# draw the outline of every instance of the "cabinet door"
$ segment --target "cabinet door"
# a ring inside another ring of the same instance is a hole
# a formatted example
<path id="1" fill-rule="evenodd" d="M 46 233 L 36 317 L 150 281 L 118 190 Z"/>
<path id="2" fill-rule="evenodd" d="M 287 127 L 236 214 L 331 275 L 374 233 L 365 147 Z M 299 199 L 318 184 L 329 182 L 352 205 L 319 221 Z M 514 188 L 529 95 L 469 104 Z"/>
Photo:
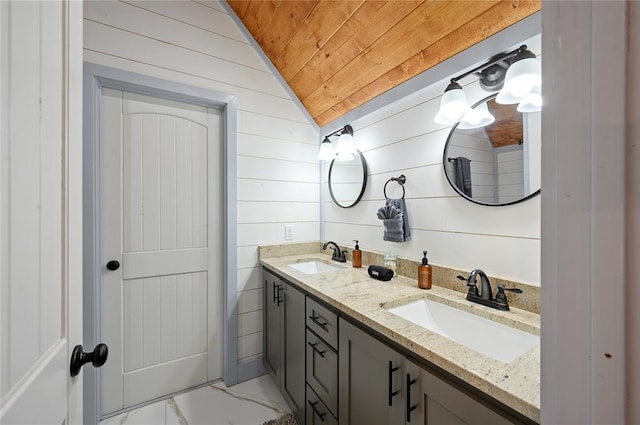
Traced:
<path id="1" fill-rule="evenodd" d="M 299 425 L 304 423 L 305 395 L 305 295 L 300 291 L 290 284 L 286 284 L 284 295 L 284 304 L 281 304 L 284 345 L 283 362 L 282 391 Z"/>
<path id="2" fill-rule="evenodd" d="M 356 327 L 340 318 L 339 323 L 339 420 L 341 425 L 384 425 L 404 423 L 402 366 L 403 362 L 403 357 L 392 349 Z"/>
<path id="3" fill-rule="evenodd" d="M 281 288 L 283 284 L 275 275 L 263 269 L 264 290 L 264 361 L 266 368 L 280 386 L 281 376 L 281 359 L 282 343 L 281 318 L 280 307 L 283 294 Z"/>
<path id="4" fill-rule="evenodd" d="M 412 403 L 418 406 L 411 413 L 411 424 L 436 425 L 444 424 L 457 425 L 503 425 L 516 423 L 503 416 L 469 395 L 426 370 L 421 368 L 406 359 L 406 370 L 415 381 L 410 390 Z"/>

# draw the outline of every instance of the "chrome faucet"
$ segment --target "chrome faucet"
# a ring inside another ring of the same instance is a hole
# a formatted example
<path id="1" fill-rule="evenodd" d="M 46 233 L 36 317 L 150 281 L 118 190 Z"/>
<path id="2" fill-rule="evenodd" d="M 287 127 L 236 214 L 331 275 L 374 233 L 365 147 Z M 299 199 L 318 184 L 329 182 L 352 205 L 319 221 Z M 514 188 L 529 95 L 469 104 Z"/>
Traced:
<path id="1" fill-rule="evenodd" d="M 334 250 L 333 251 L 332 260 L 335 261 L 342 262 L 346 262 L 346 258 L 345 253 L 347 251 L 342 251 L 336 243 L 332 241 L 326 241 L 328 242 L 324 243 L 322 249 L 325 250 L 329 247 Z M 329 246 L 329 245 L 333 245 L 334 246 Z"/>
<path id="2" fill-rule="evenodd" d="M 495 299 L 493 299 L 491 286 L 487 276 L 481 269 L 474 269 L 466 279 L 462 276 L 457 276 L 458 279 L 466 281 L 468 287 L 467 300 L 490 307 L 505 311 L 509 310 L 508 300 L 504 291 L 510 291 L 514 293 L 522 293 L 522 290 L 518 288 L 507 288 L 501 284 L 497 285 L 498 291 Z M 476 285 L 478 275 L 480 276 L 481 282 L 481 290 L 479 291 Z"/>

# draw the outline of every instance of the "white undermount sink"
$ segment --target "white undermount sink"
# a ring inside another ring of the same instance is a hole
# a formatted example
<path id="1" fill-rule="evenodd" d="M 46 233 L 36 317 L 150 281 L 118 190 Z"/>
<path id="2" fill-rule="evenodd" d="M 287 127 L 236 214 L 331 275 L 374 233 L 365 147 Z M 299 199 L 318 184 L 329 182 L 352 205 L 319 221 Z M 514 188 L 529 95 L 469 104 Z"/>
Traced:
<path id="1" fill-rule="evenodd" d="M 539 336 L 522 331 L 438 302 L 427 299 L 422 299 L 388 309 L 388 311 L 416 324 L 450 339 L 470 349 L 501 362 L 508 363 L 514 360 L 539 343 Z"/>
<path id="2" fill-rule="evenodd" d="M 309 261 L 289 264 L 289 266 L 303 273 L 310 275 L 323 273 L 336 271 L 342 268 L 338 267 L 326 263 L 321 261 L 312 260 L 314 261 Z"/>

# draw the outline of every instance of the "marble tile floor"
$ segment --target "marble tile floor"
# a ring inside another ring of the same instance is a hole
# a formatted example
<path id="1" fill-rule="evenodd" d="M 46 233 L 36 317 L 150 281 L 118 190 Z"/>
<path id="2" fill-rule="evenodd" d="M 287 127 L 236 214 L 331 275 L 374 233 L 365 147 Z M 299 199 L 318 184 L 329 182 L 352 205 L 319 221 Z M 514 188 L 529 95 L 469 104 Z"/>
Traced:
<path id="1" fill-rule="evenodd" d="M 268 420 L 277 418 L 290 411 L 287 405 L 273 381 L 269 375 L 265 375 L 229 388 L 222 382 L 198 388 L 140 408 L 101 421 L 100 425 L 215 425 L 260 425 Z"/>

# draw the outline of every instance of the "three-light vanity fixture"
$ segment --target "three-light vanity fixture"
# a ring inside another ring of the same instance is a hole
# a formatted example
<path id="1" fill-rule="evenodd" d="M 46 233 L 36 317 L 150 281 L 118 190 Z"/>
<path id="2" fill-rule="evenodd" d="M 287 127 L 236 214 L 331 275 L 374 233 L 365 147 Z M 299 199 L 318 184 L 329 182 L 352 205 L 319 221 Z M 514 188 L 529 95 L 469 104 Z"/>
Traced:
<path id="1" fill-rule="evenodd" d="M 337 161 L 348 161 L 352 160 L 357 152 L 354 142 L 353 135 L 353 128 L 349 125 L 345 125 L 344 127 L 331 133 L 326 136 L 321 144 L 317 159 L 324 161 L 329 161 L 334 159 Z M 336 150 L 334 151 L 330 138 L 335 136 L 339 136 L 338 143 Z"/>
<path id="2" fill-rule="evenodd" d="M 435 123 L 450 125 L 459 122 L 458 128 L 467 129 L 482 127 L 491 124 L 495 120 L 484 103 L 473 109 L 467 103 L 466 97 L 458 81 L 472 74 L 478 75 L 480 87 L 487 91 L 492 92 L 500 90 L 495 100 L 501 104 L 518 104 L 517 111 L 522 112 L 536 112 L 541 110 L 542 103 L 541 90 L 541 65 L 534 54 L 528 50 L 526 44 L 513 51 L 496 55 L 486 63 L 451 79 L 441 99 L 440 109 L 434 119 Z"/>

